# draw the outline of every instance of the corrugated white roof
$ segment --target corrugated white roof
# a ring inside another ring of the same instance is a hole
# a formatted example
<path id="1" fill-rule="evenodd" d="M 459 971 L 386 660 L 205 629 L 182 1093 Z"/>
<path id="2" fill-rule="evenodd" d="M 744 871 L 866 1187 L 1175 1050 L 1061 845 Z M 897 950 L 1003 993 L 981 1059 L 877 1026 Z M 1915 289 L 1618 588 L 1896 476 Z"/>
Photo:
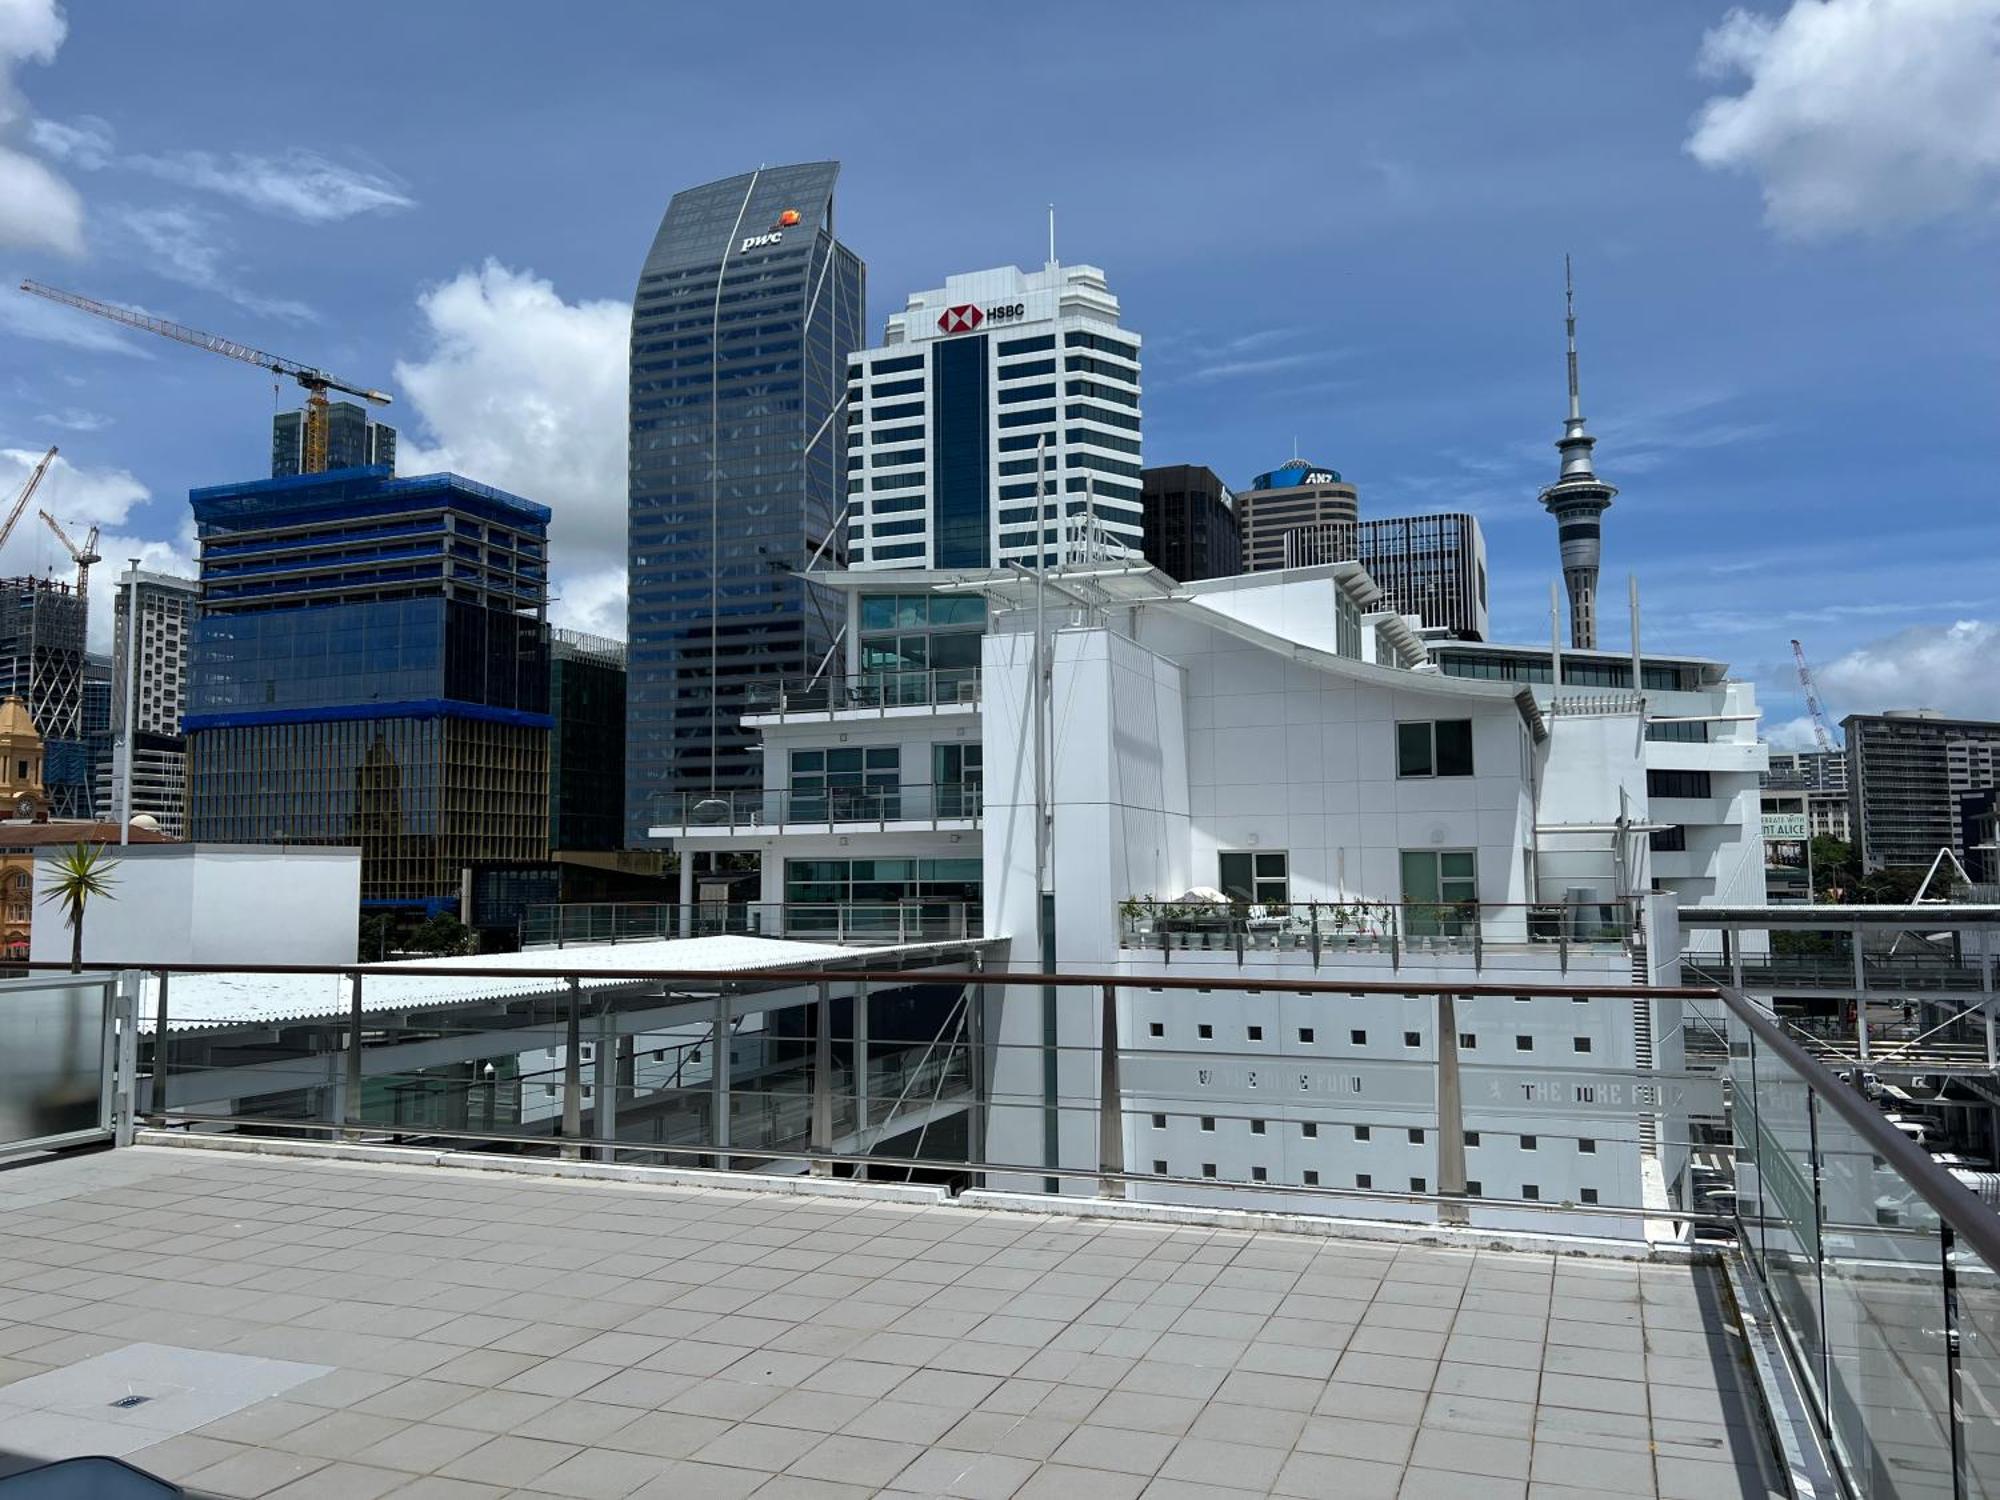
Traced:
<path id="1" fill-rule="evenodd" d="M 937 946 L 921 944 L 858 948 L 742 935 L 715 936 L 609 944 L 579 944 L 517 953 L 403 961 L 394 964 L 395 975 L 370 972 L 363 980 L 364 1012 L 397 1011 L 470 1003 L 489 998 L 545 992 L 560 987 L 550 975 L 585 969 L 630 971 L 635 977 L 654 971 L 742 972 L 793 967 L 868 967 L 889 956 Z M 346 1016 L 350 1011 L 349 980 L 332 971 L 322 974 L 217 973 L 172 975 L 169 990 L 169 1030 Z M 140 1015 L 141 1030 L 155 1029 L 158 977 L 148 977 Z M 523 970 L 520 978 L 458 976 L 426 972 L 457 967 Z M 617 978 L 583 980 L 585 989 L 616 985 Z"/>

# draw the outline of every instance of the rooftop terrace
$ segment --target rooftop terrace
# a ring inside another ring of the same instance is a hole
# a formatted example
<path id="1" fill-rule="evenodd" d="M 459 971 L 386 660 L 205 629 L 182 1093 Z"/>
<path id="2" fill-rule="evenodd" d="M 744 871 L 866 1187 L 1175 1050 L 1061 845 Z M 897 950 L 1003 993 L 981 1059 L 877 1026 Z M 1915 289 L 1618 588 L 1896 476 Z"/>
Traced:
<path id="1" fill-rule="evenodd" d="M 1558 1500 L 1610 1495 L 1712 1500 L 1778 1491 L 1722 1273 L 1704 1264 L 1619 1261 L 892 1202 L 836 1188 L 821 1196 L 557 1181 L 494 1173 L 143 1146 L 28 1163 L 0 1174 L 0 1447 L 6 1464 L 87 1452 L 116 1453 L 201 1495 L 472 1500 L 505 1496 L 697 1496 L 1228 1497 L 1250 1495 Z"/>

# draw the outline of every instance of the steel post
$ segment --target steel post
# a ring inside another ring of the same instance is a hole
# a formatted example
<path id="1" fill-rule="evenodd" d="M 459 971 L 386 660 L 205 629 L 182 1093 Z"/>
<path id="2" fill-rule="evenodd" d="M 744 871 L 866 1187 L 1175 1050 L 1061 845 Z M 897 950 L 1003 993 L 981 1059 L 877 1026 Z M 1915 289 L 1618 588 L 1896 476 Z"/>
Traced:
<path id="1" fill-rule="evenodd" d="M 833 1060 L 830 985 L 826 980 L 816 981 L 814 1062 L 811 1089 L 810 1147 L 816 1153 L 831 1153 L 833 1149 L 832 1088 Z M 831 1163 L 822 1158 L 811 1163 L 811 1174 L 817 1176 L 831 1175 Z"/>
<path id="2" fill-rule="evenodd" d="M 156 1120 L 164 1122 L 169 1104 L 168 1044 L 169 1008 L 169 975 L 164 971 L 156 971 L 158 982 L 152 1064 L 152 1087 L 151 1114 Z"/>
<path id="3" fill-rule="evenodd" d="M 1117 1010 L 1117 986 L 1107 983 L 1100 991 L 1099 1100 L 1099 1135 L 1100 1195 L 1107 1198 L 1125 1197 L 1125 1185 L 1120 1178 L 1124 1171 L 1124 1155 L 1122 1097 L 1119 1062 L 1119 1032 Z"/>
<path id="4" fill-rule="evenodd" d="M 1464 1199 L 1466 1191 L 1466 1168 L 1463 1106 L 1454 995 L 1442 992 L 1436 996 L 1437 1059 L 1437 1191 L 1447 1199 L 1439 1207 L 1440 1223 L 1465 1225 L 1470 1218 Z"/>
<path id="5" fill-rule="evenodd" d="M 623 1046 L 614 1005 L 607 996 L 597 1015 L 593 1084 L 594 1104 L 594 1133 L 602 1145 L 599 1154 L 600 1159 L 607 1162 L 616 1161 L 615 1143 L 618 1137 L 617 1119 Z"/>
<path id="6" fill-rule="evenodd" d="M 712 1131 L 715 1147 L 724 1148 L 731 1146 L 731 996 L 726 988 L 716 996 L 711 1062 Z M 726 1169 L 729 1164 L 728 1156 L 724 1155 L 712 1158 L 716 1165 Z"/>
<path id="7" fill-rule="evenodd" d="M 342 1109 L 345 1122 L 351 1127 L 360 1126 L 363 1114 L 363 977 L 358 971 L 348 975 L 350 982 L 350 1008 L 344 1094 Z M 347 1139 L 359 1139 L 359 1130 L 349 1129 Z"/>
<path id="8" fill-rule="evenodd" d="M 566 1159 L 580 1159 L 582 1075 L 581 1070 L 581 1047 L 580 980 L 572 975 L 567 981 L 565 1002 L 563 1099 L 561 1120 L 562 1154 Z"/>

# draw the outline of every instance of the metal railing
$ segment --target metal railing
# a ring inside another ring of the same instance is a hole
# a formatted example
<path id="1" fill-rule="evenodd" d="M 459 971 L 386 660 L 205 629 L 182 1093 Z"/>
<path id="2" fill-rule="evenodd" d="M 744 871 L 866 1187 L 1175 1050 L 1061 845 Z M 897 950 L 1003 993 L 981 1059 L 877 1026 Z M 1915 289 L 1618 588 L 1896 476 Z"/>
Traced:
<path id="1" fill-rule="evenodd" d="M 979 935 L 981 917 L 978 905 L 952 900 L 913 898 L 896 902 L 789 903 L 752 902 L 640 903 L 571 903 L 536 905 L 526 909 L 520 927 L 520 947 L 530 949 L 724 935 L 790 938 L 866 946 L 974 938 Z"/>
<path id="2" fill-rule="evenodd" d="M 783 679 L 753 684 L 746 688 L 741 709 L 746 716 L 872 712 L 885 714 L 894 709 L 976 706 L 980 699 L 980 668 L 969 667 L 950 669 L 879 670 L 857 675 Z"/>
<path id="3" fill-rule="evenodd" d="M 675 793 L 654 800 L 654 826 L 693 834 L 735 832 L 767 833 L 812 828 L 890 829 L 911 827 L 977 827 L 983 813 L 983 788 L 978 782 L 752 790 L 716 793 Z"/>
<path id="4" fill-rule="evenodd" d="M 1508 950 L 1554 953 L 1565 972 L 1572 951 L 1630 951 L 1641 934 L 1636 904 L 1623 901 L 1543 904 L 1378 902 L 1362 900 L 1297 902 L 1280 904 L 1139 897 L 1118 904 L 1120 948 L 1159 951 L 1170 960 L 1174 952 L 1230 950 L 1241 959 L 1267 952 L 1297 952 L 1310 957 L 1314 965 L 1343 958 L 1382 956 L 1398 967 L 1404 960 L 1465 956 L 1479 972 L 1490 954 Z"/>

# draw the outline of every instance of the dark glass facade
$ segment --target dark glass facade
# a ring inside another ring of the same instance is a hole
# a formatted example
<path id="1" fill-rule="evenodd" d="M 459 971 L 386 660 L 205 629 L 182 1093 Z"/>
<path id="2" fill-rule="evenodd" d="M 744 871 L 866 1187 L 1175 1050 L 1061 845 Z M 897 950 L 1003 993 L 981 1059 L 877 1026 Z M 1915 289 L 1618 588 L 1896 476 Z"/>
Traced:
<path id="1" fill-rule="evenodd" d="M 560 629 L 552 634 L 550 707 L 553 723 L 551 746 L 551 848 L 560 851 L 610 851 L 623 847 L 624 741 L 627 693 L 627 671 L 624 644 Z"/>
<path id="2" fill-rule="evenodd" d="M 834 237 L 833 202 L 838 163 L 825 162 L 763 169 L 681 192 L 670 203 L 638 282 L 631 343 L 628 640 L 625 818 L 627 842 L 643 842 L 663 794 L 751 789 L 762 778 L 753 735 L 740 726 L 746 688 L 775 678 L 809 674 L 832 644 L 839 607 L 827 592 L 794 576 L 818 551 L 823 565 L 843 564 L 845 422 L 836 419 L 850 355 L 861 343 L 865 277 L 861 260 Z"/>
<path id="3" fill-rule="evenodd" d="M 546 858 L 549 811 L 549 647 L 543 614 L 547 509 L 449 474 L 399 480 L 378 467 L 199 490 L 191 496 L 200 540 L 202 604 L 190 650 L 187 728 L 190 837 L 221 842 L 351 844 L 361 847 L 363 903 L 444 909 L 457 903 L 463 868 L 478 861 Z"/>
<path id="4" fill-rule="evenodd" d="M 1175 465 L 1144 469 L 1142 477 L 1143 551 L 1147 560 L 1180 583 L 1238 575 L 1242 570 L 1242 545 L 1229 492 L 1217 475 L 1205 466 Z"/>
<path id="5" fill-rule="evenodd" d="M 381 465 L 393 470 L 396 456 L 396 431 L 392 426 L 373 421 L 364 407 L 352 402 L 331 402 L 328 408 L 328 470 Z M 296 410 L 277 414 L 273 420 L 272 477 L 293 477 L 303 472 L 304 412 Z"/>
<path id="6" fill-rule="evenodd" d="M 935 521 L 935 566 L 984 568 L 990 565 L 991 506 L 989 493 L 988 340 L 982 335 L 933 344 L 932 484 Z"/>

